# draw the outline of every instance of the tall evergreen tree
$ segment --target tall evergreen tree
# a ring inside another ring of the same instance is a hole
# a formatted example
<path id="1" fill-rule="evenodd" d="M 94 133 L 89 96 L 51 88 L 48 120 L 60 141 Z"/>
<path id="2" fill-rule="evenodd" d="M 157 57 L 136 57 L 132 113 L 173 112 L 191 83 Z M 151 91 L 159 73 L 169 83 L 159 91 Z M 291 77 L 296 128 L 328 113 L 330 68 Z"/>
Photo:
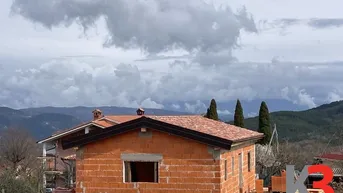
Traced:
<path id="1" fill-rule="evenodd" d="M 264 133 L 265 137 L 259 141 L 259 144 L 265 145 L 263 144 L 268 144 L 271 138 L 272 133 L 271 130 L 270 120 L 268 107 L 267 106 L 265 102 L 263 101 L 261 104 L 259 112 L 259 123 L 258 132 Z"/>
<path id="2" fill-rule="evenodd" d="M 216 103 L 214 99 L 212 99 L 210 105 L 210 106 L 207 110 L 207 112 L 206 117 L 210 119 L 217 120 L 219 120 L 217 112 L 217 107 Z"/>
<path id="3" fill-rule="evenodd" d="M 234 125 L 239 126 L 237 127 L 242 127 L 243 129 L 244 125 L 244 120 L 243 109 L 239 100 L 240 99 L 237 99 L 236 108 L 235 107 L 234 121 Z"/>
<path id="4" fill-rule="evenodd" d="M 204 117 L 209 118 L 210 114 L 210 110 L 211 109 L 207 108 L 207 111 L 205 115 L 204 116 Z"/>

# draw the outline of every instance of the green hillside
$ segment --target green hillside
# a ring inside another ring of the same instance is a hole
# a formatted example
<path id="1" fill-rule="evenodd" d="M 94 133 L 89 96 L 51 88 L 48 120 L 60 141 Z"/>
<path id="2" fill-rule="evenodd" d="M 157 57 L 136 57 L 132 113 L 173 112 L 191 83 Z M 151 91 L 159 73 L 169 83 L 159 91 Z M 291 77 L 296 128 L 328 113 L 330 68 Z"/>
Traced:
<path id="1" fill-rule="evenodd" d="M 270 114 L 271 122 L 272 124 L 276 124 L 278 133 L 279 135 L 279 139 L 288 139 L 291 141 L 298 141 L 308 139 L 317 139 L 323 141 L 327 141 L 332 139 L 332 143 L 341 143 L 341 139 L 343 135 L 343 101 L 338 101 L 332 103 L 323 105 L 316 108 L 311 109 L 304 111 L 284 111 L 274 112 Z M 245 119 L 245 127 L 253 130 L 257 130 L 258 124 L 258 116 L 257 117 Z"/>

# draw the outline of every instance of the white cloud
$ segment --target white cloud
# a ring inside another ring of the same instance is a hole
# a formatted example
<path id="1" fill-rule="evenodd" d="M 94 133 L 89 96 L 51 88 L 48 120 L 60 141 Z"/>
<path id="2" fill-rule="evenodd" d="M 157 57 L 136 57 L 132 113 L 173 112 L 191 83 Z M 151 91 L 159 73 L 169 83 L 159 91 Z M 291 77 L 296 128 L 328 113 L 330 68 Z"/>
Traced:
<path id="1" fill-rule="evenodd" d="M 257 116 L 257 113 L 255 112 L 249 112 L 247 116 L 248 117 L 253 117 Z"/>
<path id="2" fill-rule="evenodd" d="M 327 98 L 327 102 L 331 103 L 332 102 L 343 100 L 343 98 L 342 94 L 337 93 L 337 91 L 332 91 L 334 92 L 329 92 Z"/>
<path id="3" fill-rule="evenodd" d="M 227 115 L 231 115 L 232 113 L 228 110 L 224 109 L 226 110 L 222 110 L 218 109 L 217 112 L 218 114 Z"/>
<path id="4" fill-rule="evenodd" d="M 301 89 L 298 95 L 298 100 L 294 102 L 301 105 L 306 105 L 310 108 L 313 108 L 317 106 L 314 101 L 315 99 L 315 98 L 308 94 L 305 90 L 306 89 L 302 89 L 302 91 Z"/>
<path id="5" fill-rule="evenodd" d="M 189 103 L 187 102 L 183 105 L 185 106 L 185 110 L 192 113 L 202 113 L 206 112 L 205 110 L 207 109 L 206 105 L 199 100 L 197 100 L 193 103 Z"/>
<path id="6" fill-rule="evenodd" d="M 162 109 L 164 106 L 161 104 L 159 104 L 151 100 L 151 98 L 146 98 L 148 99 L 143 100 L 141 104 L 141 106 L 149 108 L 153 108 Z"/>

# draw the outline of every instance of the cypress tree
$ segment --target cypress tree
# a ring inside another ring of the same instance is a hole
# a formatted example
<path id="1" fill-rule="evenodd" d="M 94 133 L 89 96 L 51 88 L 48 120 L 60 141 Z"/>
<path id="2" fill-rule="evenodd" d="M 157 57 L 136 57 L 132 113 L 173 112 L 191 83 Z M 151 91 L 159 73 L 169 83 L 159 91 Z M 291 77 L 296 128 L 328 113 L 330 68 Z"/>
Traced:
<path id="1" fill-rule="evenodd" d="M 211 109 L 207 108 L 207 113 L 206 111 L 205 117 L 208 118 L 210 117 L 210 110 Z"/>
<path id="2" fill-rule="evenodd" d="M 240 99 L 237 99 L 236 108 L 235 107 L 234 121 L 234 125 L 240 127 L 242 127 L 243 129 L 244 125 L 244 120 L 243 109 L 239 100 Z"/>
<path id="3" fill-rule="evenodd" d="M 206 117 L 210 119 L 217 120 L 219 120 L 217 112 L 217 107 L 216 103 L 214 99 L 212 99 L 210 105 L 210 107 L 208 108 Z"/>
<path id="4" fill-rule="evenodd" d="M 265 137 L 259 141 L 259 144 L 266 145 L 264 144 L 268 144 L 271 138 L 271 134 L 272 135 L 270 122 L 269 111 L 267 106 L 265 102 L 263 101 L 261 104 L 259 112 L 259 123 L 258 132 L 264 133 Z"/>

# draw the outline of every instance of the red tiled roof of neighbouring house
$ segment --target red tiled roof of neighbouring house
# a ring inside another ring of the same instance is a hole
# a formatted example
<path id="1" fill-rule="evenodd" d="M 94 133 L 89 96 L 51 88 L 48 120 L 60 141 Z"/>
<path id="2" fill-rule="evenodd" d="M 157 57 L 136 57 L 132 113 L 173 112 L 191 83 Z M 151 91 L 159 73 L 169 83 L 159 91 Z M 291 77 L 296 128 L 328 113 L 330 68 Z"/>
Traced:
<path id="1" fill-rule="evenodd" d="M 101 126 L 105 128 L 108 127 L 115 125 L 114 124 L 114 123 L 105 119 L 101 119 L 99 120 L 95 120 L 91 122 Z"/>
<path id="2" fill-rule="evenodd" d="M 85 122 L 80 124 L 79 124 L 71 128 L 62 129 L 55 132 L 50 136 L 53 136 L 66 132 L 75 128 L 84 126 L 92 122 Z"/>
<path id="3" fill-rule="evenodd" d="M 343 154 L 341 153 L 327 153 L 329 154 L 324 154 L 320 156 L 315 157 L 317 158 L 325 159 L 336 160 L 343 160 Z"/>
<path id="4" fill-rule="evenodd" d="M 40 142 L 43 141 L 51 139 L 49 138 L 54 138 L 65 133 L 67 133 L 78 128 L 82 129 L 88 125 L 92 124 L 96 126 L 99 126 L 103 128 L 110 127 L 117 123 L 112 122 L 114 121 L 109 121 L 106 117 L 105 115 L 103 118 L 96 120 L 95 120 L 88 122 L 82 123 L 74 127 L 61 130 L 58 131 L 54 133 L 50 136 L 42 140 L 40 140 Z"/>

